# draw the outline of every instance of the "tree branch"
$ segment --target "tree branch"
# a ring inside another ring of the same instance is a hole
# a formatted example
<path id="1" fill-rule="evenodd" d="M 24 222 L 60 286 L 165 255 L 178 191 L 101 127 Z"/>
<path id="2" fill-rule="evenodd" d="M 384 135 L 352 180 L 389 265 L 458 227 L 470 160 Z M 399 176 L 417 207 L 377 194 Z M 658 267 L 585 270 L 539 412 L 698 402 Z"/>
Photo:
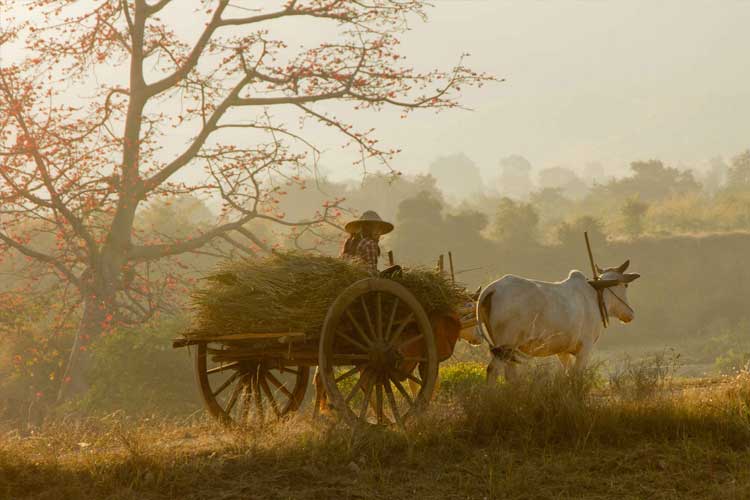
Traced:
<path id="1" fill-rule="evenodd" d="M 210 21 L 206 26 L 184 63 L 171 74 L 164 78 L 147 86 L 146 91 L 147 99 L 167 90 L 171 88 L 184 78 L 191 70 L 195 68 L 205 48 L 216 30 L 221 24 L 221 16 L 223 12 L 229 4 L 229 0 L 220 0 L 218 7 L 214 12 Z"/>
<path id="2" fill-rule="evenodd" d="M 129 253 L 129 259 L 141 262 L 155 260 L 165 257 L 179 254 L 197 249 L 208 243 L 212 240 L 221 236 L 228 231 L 235 230 L 252 219 L 255 215 L 246 215 L 234 222 L 225 224 L 218 226 L 199 236 L 191 239 L 169 244 L 163 244 L 144 246 L 133 246 Z"/>
<path id="3" fill-rule="evenodd" d="M 7 235 L 0 232 L 0 240 L 6 243 L 9 247 L 13 248 L 26 256 L 51 265 L 57 269 L 73 284 L 80 289 L 81 284 L 79 279 L 73 272 L 57 259 L 49 255 L 32 249 L 17 242 Z"/>

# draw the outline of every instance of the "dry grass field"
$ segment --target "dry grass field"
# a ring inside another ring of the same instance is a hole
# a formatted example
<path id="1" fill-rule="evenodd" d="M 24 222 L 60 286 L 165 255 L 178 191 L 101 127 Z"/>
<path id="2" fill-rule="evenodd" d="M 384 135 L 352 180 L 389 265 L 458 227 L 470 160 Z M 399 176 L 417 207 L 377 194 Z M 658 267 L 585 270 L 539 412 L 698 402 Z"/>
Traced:
<path id="1" fill-rule="evenodd" d="M 271 499 L 513 499 L 528 498 L 637 499 L 750 498 L 750 375 L 714 380 L 668 382 L 659 377 L 640 377 L 636 369 L 606 384 L 589 375 L 571 379 L 555 374 L 536 373 L 514 387 L 503 385 L 492 391 L 476 385 L 449 385 L 427 414 L 404 429 L 349 429 L 330 420 L 314 421 L 305 413 L 261 429 L 227 430 L 196 416 L 183 420 L 145 419 L 133 420 L 121 415 L 51 422 L 33 431 L 4 430 L 0 444 L 0 498 L 5 499 Z"/>

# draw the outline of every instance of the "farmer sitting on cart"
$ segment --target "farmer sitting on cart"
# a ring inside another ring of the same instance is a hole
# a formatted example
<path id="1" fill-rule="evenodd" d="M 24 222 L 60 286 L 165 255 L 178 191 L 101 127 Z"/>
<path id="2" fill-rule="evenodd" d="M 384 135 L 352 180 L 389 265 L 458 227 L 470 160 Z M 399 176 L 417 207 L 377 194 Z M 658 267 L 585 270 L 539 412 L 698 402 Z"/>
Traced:
<path id="1" fill-rule="evenodd" d="M 393 224 L 382 220 L 378 214 L 374 211 L 368 210 L 363 213 L 360 218 L 349 222 L 345 226 L 345 230 L 349 235 L 342 248 L 341 257 L 359 260 L 363 263 L 374 273 L 378 272 L 377 264 L 381 251 L 379 245 L 379 237 L 392 231 L 394 228 Z"/>

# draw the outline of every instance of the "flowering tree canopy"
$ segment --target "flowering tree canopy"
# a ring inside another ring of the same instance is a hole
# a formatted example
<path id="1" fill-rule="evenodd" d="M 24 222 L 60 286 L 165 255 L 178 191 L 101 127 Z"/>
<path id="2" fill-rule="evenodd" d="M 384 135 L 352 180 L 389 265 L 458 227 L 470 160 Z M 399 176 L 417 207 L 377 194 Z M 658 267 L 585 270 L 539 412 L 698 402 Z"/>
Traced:
<path id="1" fill-rule="evenodd" d="M 138 321 L 150 316 L 158 306 L 157 288 L 150 264 L 202 248 L 218 239 L 247 248 L 264 244 L 246 225 L 253 220 L 307 228 L 334 222 L 338 204 L 330 203 L 307 220 L 289 221 L 276 208 L 286 186 L 303 183 L 306 170 L 317 161 L 318 149 L 304 131 L 314 124 L 329 127 L 360 152 L 360 162 L 370 158 L 386 162 L 396 150 L 381 147 L 369 129 L 361 130 L 332 114 L 326 103 L 340 102 L 336 109 L 375 109 L 390 106 L 404 110 L 453 108 L 462 85 L 480 85 L 489 78 L 459 64 L 445 71 L 418 72 L 405 63 L 397 48 L 410 18 L 425 16 L 422 0 L 374 0 L 369 2 L 324 0 L 248 3 L 225 0 L 101 0 L 88 2 L 33 0 L 25 3 L 34 18 L 26 21 L 20 8 L 5 7 L 0 44 L 23 55 L 12 61 L 5 57 L 0 72 L 0 255 L 15 252 L 26 257 L 40 274 L 44 269 L 76 295 L 82 308 L 79 344 L 119 321 Z M 134 224 L 138 209 L 159 197 L 190 193 L 220 201 L 220 211 L 213 226 L 184 238 L 164 238 Z M 328 40 L 292 45 L 276 34 L 278 24 L 287 21 L 303 31 L 334 30 Z M 198 37 L 179 33 L 177 20 L 189 17 Z"/>

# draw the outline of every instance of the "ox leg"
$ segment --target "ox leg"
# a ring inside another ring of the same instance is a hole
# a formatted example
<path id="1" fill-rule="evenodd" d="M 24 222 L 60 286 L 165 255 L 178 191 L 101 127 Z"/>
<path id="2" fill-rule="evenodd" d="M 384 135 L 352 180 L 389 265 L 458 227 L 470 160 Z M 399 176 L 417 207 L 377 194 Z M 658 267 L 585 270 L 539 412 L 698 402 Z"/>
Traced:
<path id="1" fill-rule="evenodd" d="M 568 372 L 569 374 L 575 360 L 573 355 L 570 353 L 558 353 L 557 356 L 563 370 L 567 374 Z"/>
<path id="2" fill-rule="evenodd" d="M 409 380 L 409 387 L 412 394 L 415 398 L 417 396 L 421 388 L 419 384 L 410 379 Z M 432 395 L 431 400 L 436 397 L 440 386 L 440 375 L 436 379 L 434 390 Z M 420 377 L 422 381 L 426 377 L 424 373 L 425 368 L 421 363 L 418 365 Z"/>
<path id="3" fill-rule="evenodd" d="M 588 364 L 590 358 L 591 352 L 591 348 L 582 348 L 576 355 L 575 359 L 574 368 L 575 372 L 579 373 L 585 370 Z"/>
<path id="4" fill-rule="evenodd" d="M 505 362 L 504 372 L 506 383 L 513 383 L 517 382 L 519 378 L 518 367 L 518 363 L 512 362 Z"/>
<path id="5" fill-rule="evenodd" d="M 507 370 L 508 363 L 504 362 L 494 357 L 493 358 L 487 368 L 487 377 L 486 381 L 488 386 L 493 387 L 497 385 L 497 380 L 504 368 Z"/>
<path id="6" fill-rule="evenodd" d="M 328 414 L 327 401 L 327 394 L 322 382 L 322 379 L 319 372 L 319 368 L 317 368 L 313 380 L 315 388 L 315 403 L 313 411 L 313 417 L 316 418 L 322 414 Z"/>

